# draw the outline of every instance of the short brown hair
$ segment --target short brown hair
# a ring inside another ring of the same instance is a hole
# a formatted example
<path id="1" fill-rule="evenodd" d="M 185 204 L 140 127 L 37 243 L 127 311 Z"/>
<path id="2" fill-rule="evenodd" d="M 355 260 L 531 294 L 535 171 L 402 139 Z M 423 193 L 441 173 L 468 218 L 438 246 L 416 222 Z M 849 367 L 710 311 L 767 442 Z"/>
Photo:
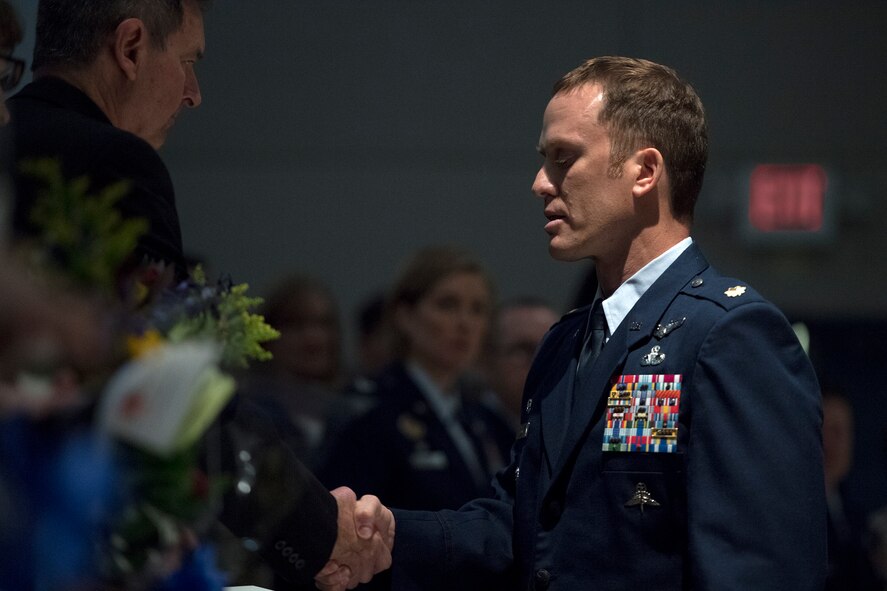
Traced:
<path id="1" fill-rule="evenodd" d="M 553 95 L 570 92 L 588 84 L 600 84 L 604 91 L 604 103 L 599 116 L 599 122 L 607 126 L 611 141 L 610 174 L 616 177 L 631 152 L 647 145 L 653 146 L 662 153 L 671 183 L 671 205 L 675 218 L 692 221 L 694 208 L 702 185 L 708 153 L 708 140 L 704 109 L 700 99 L 691 85 L 681 79 L 673 69 L 647 60 L 612 56 L 591 58 L 561 78 L 554 86 Z"/>

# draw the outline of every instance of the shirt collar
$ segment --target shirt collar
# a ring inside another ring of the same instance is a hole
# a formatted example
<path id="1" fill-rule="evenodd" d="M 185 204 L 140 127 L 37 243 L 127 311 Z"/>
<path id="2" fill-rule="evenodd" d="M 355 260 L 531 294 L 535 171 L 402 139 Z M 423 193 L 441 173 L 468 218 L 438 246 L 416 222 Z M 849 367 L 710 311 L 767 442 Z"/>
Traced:
<path id="1" fill-rule="evenodd" d="M 459 397 L 455 395 L 447 395 L 431 378 L 427 372 L 416 363 L 412 361 L 406 361 L 405 366 L 408 374 L 414 381 L 435 413 L 442 419 L 448 419 L 456 414 L 459 409 Z"/>
<path id="2" fill-rule="evenodd" d="M 647 290 L 684 251 L 692 244 L 692 238 L 688 236 L 648 263 L 618 287 L 616 291 L 602 302 L 608 329 L 608 334 L 612 334 Z M 594 300 L 596 300 L 602 296 L 599 287 Z"/>

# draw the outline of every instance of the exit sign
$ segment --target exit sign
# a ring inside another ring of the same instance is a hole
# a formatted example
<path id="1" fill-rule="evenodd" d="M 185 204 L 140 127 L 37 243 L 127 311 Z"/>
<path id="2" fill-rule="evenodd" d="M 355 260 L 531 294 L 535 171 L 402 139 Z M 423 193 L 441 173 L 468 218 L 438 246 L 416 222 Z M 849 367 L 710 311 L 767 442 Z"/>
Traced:
<path id="1" fill-rule="evenodd" d="M 750 225 L 759 232 L 819 232 L 823 227 L 825 212 L 825 197 L 828 184 L 827 175 L 821 166 L 814 164 L 763 164 L 757 166 L 752 170 L 749 181 L 749 198 L 748 213 Z"/>

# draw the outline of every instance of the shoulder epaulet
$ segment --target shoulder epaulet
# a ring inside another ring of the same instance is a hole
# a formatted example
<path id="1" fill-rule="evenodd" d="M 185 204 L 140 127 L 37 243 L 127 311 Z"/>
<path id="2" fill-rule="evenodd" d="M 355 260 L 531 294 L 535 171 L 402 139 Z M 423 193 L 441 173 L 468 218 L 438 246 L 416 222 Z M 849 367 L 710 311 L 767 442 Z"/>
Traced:
<path id="1" fill-rule="evenodd" d="M 692 296 L 707 299 L 726 309 L 731 309 L 744 304 L 765 301 L 763 297 L 746 282 L 730 277 L 723 276 L 709 269 L 689 281 L 682 291 Z"/>
<path id="2" fill-rule="evenodd" d="M 587 313 L 591 306 L 589 305 L 585 305 L 571 310 L 565 314 L 549 328 L 546 335 L 546 339 L 553 333 L 563 328 L 571 323 L 580 322 L 580 318 L 583 318 L 583 313 L 587 314 Z"/>
<path id="3" fill-rule="evenodd" d="M 584 313 L 587 313 L 591 306 L 592 305 L 585 305 L 571 310 L 562 316 L 552 327 L 552 328 L 559 325 L 580 315 Z"/>

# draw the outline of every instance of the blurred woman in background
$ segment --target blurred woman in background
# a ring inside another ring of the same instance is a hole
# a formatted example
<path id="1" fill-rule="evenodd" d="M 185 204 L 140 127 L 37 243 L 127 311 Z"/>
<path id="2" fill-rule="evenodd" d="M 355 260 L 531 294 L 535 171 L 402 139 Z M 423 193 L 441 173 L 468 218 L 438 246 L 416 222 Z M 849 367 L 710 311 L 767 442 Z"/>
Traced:
<path id="1" fill-rule="evenodd" d="M 320 477 L 329 487 L 347 485 L 360 494 L 367 491 L 380 497 L 388 505 L 408 509 L 429 509 L 457 508 L 467 500 L 490 494 L 490 476 L 506 462 L 513 434 L 502 419 L 474 399 L 467 384 L 470 370 L 477 360 L 487 336 L 494 303 L 494 290 L 489 276 L 480 263 L 470 255 L 454 249 L 437 247 L 420 251 L 405 268 L 389 297 L 388 308 L 398 343 L 399 359 L 381 373 L 378 382 L 378 405 L 350 424 L 332 443 Z"/>

